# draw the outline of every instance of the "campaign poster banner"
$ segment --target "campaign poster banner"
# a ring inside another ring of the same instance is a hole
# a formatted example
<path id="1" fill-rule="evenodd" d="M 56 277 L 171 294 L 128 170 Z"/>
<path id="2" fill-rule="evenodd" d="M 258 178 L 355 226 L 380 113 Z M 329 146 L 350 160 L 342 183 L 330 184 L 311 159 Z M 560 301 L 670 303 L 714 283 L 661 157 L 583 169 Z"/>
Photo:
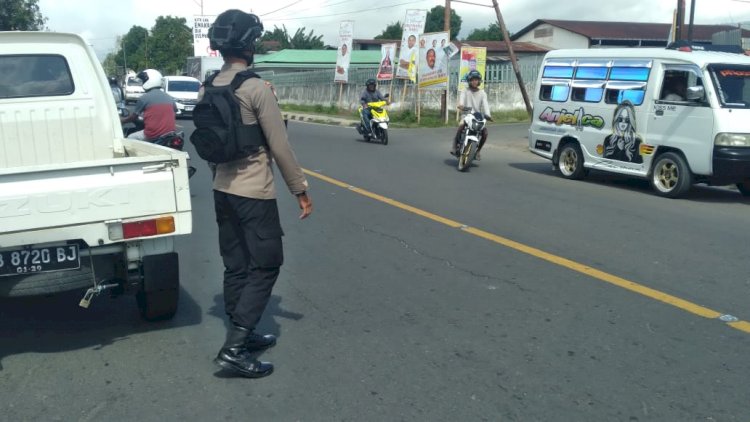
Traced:
<path id="1" fill-rule="evenodd" d="M 393 61 L 395 58 L 396 48 L 397 44 L 393 43 L 381 45 L 381 59 L 377 74 L 377 80 L 382 81 L 388 81 L 394 79 L 394 65 Z"/>
<path id="2" fill-rule="evenodd" d="M 334 78 L 334 82 L 347 83 L 348 81 L 348 73 L 351 57 L 354 21 L 349 20 L 340 22 L 339 37 L 339 45 Z"/>
<path id="3" fill-rule="evenodd" d="M 482 83 L 480 87 L 484 84 L 486 65 L 486 47 L 474 47 L 462 46 L 460 56 L 459 78 L 458 91 L 463 91 L 467 89 L 466 76 L 470 70 L 478 70 L 482 76 Z"/>
<path id="4" fill-rule="evenodd" d="M 418 83 L 419 89 L 434 90 L 444 90 L 448 88 L 448 61 L 449 57 L 444 50 L 449 41 L 449 32 L 435 32 L 437 33 L 422 34 L 419 39 L 419 52 Z"/>
<path id="5" fill-rule="evenodd" d="M 416 79 L 419 50 L 418 51 L 417 43 L 419 36 L 424 30 L 426 22 L 427 10 L 407 9 L 403 27 L 403 32 L 397 69 L 396 72 L 396 78 L 405 79 L 409 79 L 414 83 Z"/>
<path id="6" fill-rule="evenodd" d="M 211 49 L 208 37 L 208 31 L 211 25 L 215 20 L 216 16 L 196 15 L 194 17 L 193 34 L 194 56 L 197 57 L 207 57 L 209 56 L 216 57 L 220 56 L 219 52 Z"/>

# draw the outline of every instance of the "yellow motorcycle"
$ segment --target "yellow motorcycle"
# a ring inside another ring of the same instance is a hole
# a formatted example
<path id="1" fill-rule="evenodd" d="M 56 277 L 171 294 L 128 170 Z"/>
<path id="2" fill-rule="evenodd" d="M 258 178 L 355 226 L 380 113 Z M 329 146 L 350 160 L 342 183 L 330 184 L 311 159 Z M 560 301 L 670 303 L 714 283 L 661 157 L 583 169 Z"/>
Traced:
<path id="1" fill-rule="evenodd" d="M 371 139 L 378 140 L 387 146 L 388 142 L 388 127 L 389 119 L 387 109 L 388 102 L 386 101 L 367 102 L 367 105 L 370 109 L 372 117 L 370 121 L 370 126 L 371 130 L 367 131 L 363 120 L 356 128 L 359 133 L 364 136 L 365 142 L 370 142 Z M 359 115 L 362 116 L 362 105 L 358 109 Z"/>

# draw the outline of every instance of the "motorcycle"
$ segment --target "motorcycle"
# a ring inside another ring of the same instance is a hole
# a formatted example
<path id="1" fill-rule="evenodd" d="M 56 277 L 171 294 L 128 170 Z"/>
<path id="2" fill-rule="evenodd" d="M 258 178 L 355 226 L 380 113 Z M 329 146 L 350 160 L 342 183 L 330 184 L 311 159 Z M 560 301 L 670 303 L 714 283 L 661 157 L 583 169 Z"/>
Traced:
<path id="1" fill-rule="evenodd" d="M 364 120 L 362 120 L 356 128 L 359 134 L 363 135 L 366 142 L 370 142 L 371 138 L 379 141 L 386 145 L 388 144 L 388 128 L 389 118 L 386 107 L 388 103 L 385 101 L 368 102 L 367 105 L 371 110 L 372 118 L 370 122 L 370 131 L 366 131 Z M 360 105 L 358 111 L 361 117 L 363 107 Z M 389 98 L 386 93 L 386 98 Z"/>
<path id="2" fill-rule="evenodd" d="M 184 132 L 180 131 L 173 131 L 164 134 L 153 140 L 148 141 L 148 142 L 174 149 L 179 151 L 183 151 L 184 145 Z M 126 137 L 133 133 L 143 129 L 144 125 L 142 117 L 139 116 L 138 119 L 131 123 L 133 124 L 127 128 L 123 126 L 123 135 Z M 131 113 L 128 109 L 123 107 L 118 109 L 120 116 L 126 117 Z M 191 177 L 196 173 L 197 169 L 192 166 L 188 166 L 188 176 Z"/>
<path id="3" fill-rule="evenodd" d="M 457 156 L 458 160 L 457 169 L 461 172 L 465 172 L 470 167 L 472 162 L 476 157 L 479 144 L 479 140 L 482 132 L 486 125 L 488 117 L 479 112 L 475 112 L 471 109 L 463 108 L 464 115 L 463 118 L 464 128 L 458 145 Z"/>

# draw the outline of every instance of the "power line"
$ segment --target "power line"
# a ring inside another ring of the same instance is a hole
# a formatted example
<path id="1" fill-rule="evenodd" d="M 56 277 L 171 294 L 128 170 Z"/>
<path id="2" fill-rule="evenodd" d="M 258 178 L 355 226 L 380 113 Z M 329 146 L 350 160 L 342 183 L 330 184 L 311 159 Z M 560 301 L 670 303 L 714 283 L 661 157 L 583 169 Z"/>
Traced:
<path id="1" fill-rule="evenodd" d="M 361 13 L 384 9 L 394 8 L 393 7 L 406 5 L 425 2 L 429 0 L 416 0 L 407 2 L 378 7 L 348 12 L 344 12 L 332 14 L 314 16 L 298 17 L 269 19 L 267 20 L 274 21 L 299 20 L 318 18 L 322 18 L 345 15 Z"/>
<path id="2" fill-rule="evenodd" d="M 285 6 L 270 12 L 260 15 L 261 16 L 266 16 L 272 14 L 290 7 L 301 2 L 303 0 L 298 0 Z"/>
<path id="3" fill-rule="evenodd" d="M 346 0 L 335 3 L 329 4 L 324 4 L 317 6 L 293 11 L 292 13 L 296 13 L 305 11 L 314 10 L 318 10 L 322 8 L 335 6 L 341 4 L 347 3 L 351 3 L 351 0 Z"/>

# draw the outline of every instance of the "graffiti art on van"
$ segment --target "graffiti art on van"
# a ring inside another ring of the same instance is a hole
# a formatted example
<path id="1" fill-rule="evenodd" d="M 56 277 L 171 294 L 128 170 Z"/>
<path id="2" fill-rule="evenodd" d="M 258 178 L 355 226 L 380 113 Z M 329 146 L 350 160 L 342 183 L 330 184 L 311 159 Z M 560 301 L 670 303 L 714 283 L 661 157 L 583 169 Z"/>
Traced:
<path id="1" fill-rule="evenodd" d="M 551 107 L 546 107 L 539 116 L 540 120 L 557 126 L 566 125 L 572 126 L 579 130 L 583 130 L 584 127 L 591 127 L 597 129 L 602 129 L 605 124 L 603 117 L 589 114 L 586 114 L 582 107 L 572 112 L 568 112 L 565 108 L 559 111 L 555 110 Z"/>

